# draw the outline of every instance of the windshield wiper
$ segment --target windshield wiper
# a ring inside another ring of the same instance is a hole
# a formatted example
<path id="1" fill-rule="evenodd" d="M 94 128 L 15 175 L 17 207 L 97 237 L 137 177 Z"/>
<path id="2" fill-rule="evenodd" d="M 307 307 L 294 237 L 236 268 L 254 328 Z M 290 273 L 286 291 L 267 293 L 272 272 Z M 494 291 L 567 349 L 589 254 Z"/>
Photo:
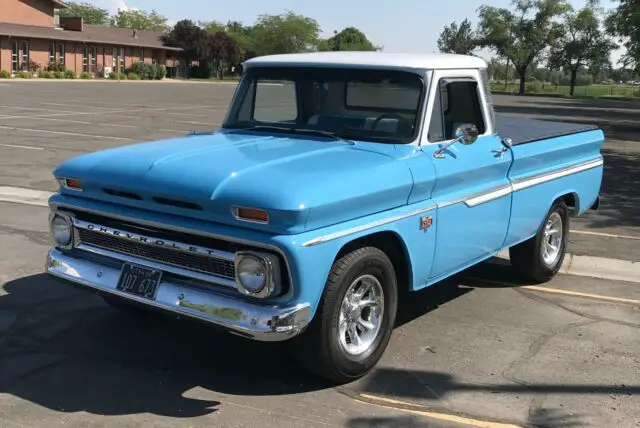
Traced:
<path id="1" fill-rule="evenodd" d="M 250 127 L 242 128 L 236 128 L 232 130 L 260 130 L 265 131 L 288 132 L 302 134 L 309 134 L 327 137 L 335 139 L 335 140 L 344 142 L 351 145 L 355 144 L 354 142 L 346 140 L 332 132 L 328 131 L 312 129 L 300 128 L 286 127 L 282 126 L 266 125 L 255 125 Z"/>

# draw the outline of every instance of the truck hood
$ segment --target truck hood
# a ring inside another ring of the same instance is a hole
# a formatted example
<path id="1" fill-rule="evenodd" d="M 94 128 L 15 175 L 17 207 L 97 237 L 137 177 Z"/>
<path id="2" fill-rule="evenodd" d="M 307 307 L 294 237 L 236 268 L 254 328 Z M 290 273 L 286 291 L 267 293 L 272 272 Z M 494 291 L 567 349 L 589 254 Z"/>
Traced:
<path id="1" fill-rule="evenodd" d="M 78 192 L 62 189 L 63 193 L 156 211 L 253 228 L 275 233 L 297 233 L 355 218 L 406 204 L 412 185 L 412 176 L 393 145 L 370 143 L 350 143 L 323 138 L 289 135 L 270 136 L 245 131 L 196 135 L 132 145 L 96 152 L 71 159 L 54 170 L 55 177 L 77 178 L 83 181 L 84 191 Z M 269 224 L 239 222 L 232 214 L 231 206 L 255 207 L 268 210 L 270 218 Z"/>

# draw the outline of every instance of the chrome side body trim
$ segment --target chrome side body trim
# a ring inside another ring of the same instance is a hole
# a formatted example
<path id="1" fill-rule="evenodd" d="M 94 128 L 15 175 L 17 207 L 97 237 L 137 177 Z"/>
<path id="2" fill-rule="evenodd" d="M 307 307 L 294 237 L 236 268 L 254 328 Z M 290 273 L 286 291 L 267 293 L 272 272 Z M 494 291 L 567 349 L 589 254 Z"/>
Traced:
<path id="1" fill-rule="evenodd" d="M 195 279 L 196 280 L 219 285 L 235 289 L 236 287 L 235 281 L 223 277 L 206 274 L 191 270 L 185 269 L 165 263 L 160 263 L 149 259 L 136 257 L 108 250 L 81 242 L 76 245 L 75 249 L 84 251 L 117 260 L 123 262 L 137 264 L 187 278 Z"/>
<path id="2" fill-rule="evenodd" d="M 111 227 L 107 227 L 99 224 L 87 222 L 74 218 L 74 227 L 124 240 L 126 240 L 152 247 L 165 248 L 189 254 L 196 254 L 202 256 L 233 262 L 234 260 L 234 254 L 229 252 L 168 240 L 122 231 Z"/>
<path id="3" fill-rule="evenodd" d="M 601 156 L 596 159 L 590 160 L 576 165 L 555 170 L 550 172 L 534 175 L 513 180 L 513 190 L 514 192 L 538 185 L 550 181 L 561 178 L 566 176 L 585 171 L 602 166 L 604 162 L 602 156 Z"/>
<path id="4" fill-rule="evenodd" d="M 303 248 L 317 245 L 370 229 L 397 221 L 426 212 L 464 202 L 467 207 L 474 207 L 508 195 L 514 192 L 538 185 L 577 173 L 589 170 L 603 165 L 603 159 L 601 155 L 600 157 L 583 162 L 569 167 L 565 167 L 545 173 L 528 176 L 513 180 L 512 184 L 500 186 L 483 192 L 477 193 L 438 203 L 423 209 L 415 210 L 407 213 L 385 218 L 359 226 L 325 235 L 317 237 L 302 244 Z"/>
<path id="5" fill-rule="evenodd" d="M 86 208 L 70 204 L 51 201 L 49 205 L 52 210 L 60 208 L 65 208 L 108 217 L 112 219 L 130 222 L 143 226 L 155 227 L 192 235 L 203 236 L 244 245 L 252 246 L 276 252 L 283 258 L 291 289 L 295 286 L 292 275 L 288 259 L 283 250 L 276 246 L 255 241 L 246 240 L 230 236 L 223 235 L 175 226 L 170 224 L 150 221 L 134 217 L 125 216 Z"/>
<path id="6" fill-rule="evenodd" d="M 510 185 L 500 187 L 493 190 L 487 192 L 483 192 L 465 200 L 464 203 L 467 207 L 473 207 L 492 201 L 511 194 L 512 192 L 512 185 L 508 184 Z"/>
<path id="7" fill-rule="evenodd" d="M 102 293 L 115 295 L 136 303 L 171 312 L 181 316 L 187 316 L 220 326 L 238 335 L 261 341 L 281 341 L 289 339 L 301 333 L 310 321 L 310 303 L 302 303 L 291 306 L 267 305 L 252 304 L 246 301 L 198 289 L 189 288 L 177 283 L 163 279 L 159 285 L 154 300 L 147 299 L 117 290 L 116 286 L 120 276 L 120 269 L 93 262 L 87 259 L 77 258 L 52 248 L 47 255 L 45 271 L 54 276 Z"/>
<path id="8" fill-rule="evenodd" d="M 309 247 L 317 245 L 337 239 L 363 231 L 387 224 L 407 218 L 436 209 L 436 205 L 432 205 L 425 208 L 417 209 L 410 212 L 389 217 L 378 220 L 348 229 L 330 234 L 318 237 L 303 243 L 301 247 Z"/>

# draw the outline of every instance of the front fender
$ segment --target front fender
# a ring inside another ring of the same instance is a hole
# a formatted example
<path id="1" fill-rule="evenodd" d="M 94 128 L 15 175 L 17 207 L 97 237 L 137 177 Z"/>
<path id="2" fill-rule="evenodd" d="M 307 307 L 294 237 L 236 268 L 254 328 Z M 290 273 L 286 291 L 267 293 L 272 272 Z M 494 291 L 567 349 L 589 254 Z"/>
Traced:
<path id="1" fill-rule="evenodd" d="M 435 247 L 435 227 L 420 228 L 424 217 L 432 217 L 423 225 L 429 225 L 436 221 L 436 206 L 426 202 L 422 202 L 349 221 L 297 235 L 286 235 L 274 237 L 274 241 L 285 253 L 289 260 L 294 287 L 293 300 L 311 303 L 311 316 L 314 316 L 323 293 L 325 284 L 334 262 L 341 249 L 352 241 L 381 232 L 391 232 L 400 238 L 406 250 L 407 260 L 410 266 L 410 289 L 416 289 L 425 283 L 430 273 Z"/>

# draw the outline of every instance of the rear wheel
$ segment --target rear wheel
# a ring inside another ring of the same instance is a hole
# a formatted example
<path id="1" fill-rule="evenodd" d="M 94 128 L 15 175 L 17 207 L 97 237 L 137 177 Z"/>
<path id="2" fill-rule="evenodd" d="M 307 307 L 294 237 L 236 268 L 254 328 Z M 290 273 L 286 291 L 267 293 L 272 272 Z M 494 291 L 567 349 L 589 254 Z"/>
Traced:
<path id="1" fill-rule="evenodd" d="M 510 248 L 510 258 L 512 264 L 525 279 L 540 283 L 547 282 L 555 276 L 563 263 L 566 252 L 569 228 L 569 220 L 568 209 L 564 201 L 560 200 L 554 203 L 537 234 L 529 240 Z"/>
<path id="2" fill-rule="evenodd" d="M 363 247 L 355 250 L 343 256 L 334 263 L 323 293 L 320 304 L 312 322 L 305 332 L 295 340 L 295 355 L 299 362 L 308 370 L 332 382 L 340 384 L 355 380 L 363 376 L 372 369 L 382 356 L 389 342 L 395 321 L 397 302 L 397 285 L 395 272 L 391 261 L 383 251 L 374 247 Z"/>

